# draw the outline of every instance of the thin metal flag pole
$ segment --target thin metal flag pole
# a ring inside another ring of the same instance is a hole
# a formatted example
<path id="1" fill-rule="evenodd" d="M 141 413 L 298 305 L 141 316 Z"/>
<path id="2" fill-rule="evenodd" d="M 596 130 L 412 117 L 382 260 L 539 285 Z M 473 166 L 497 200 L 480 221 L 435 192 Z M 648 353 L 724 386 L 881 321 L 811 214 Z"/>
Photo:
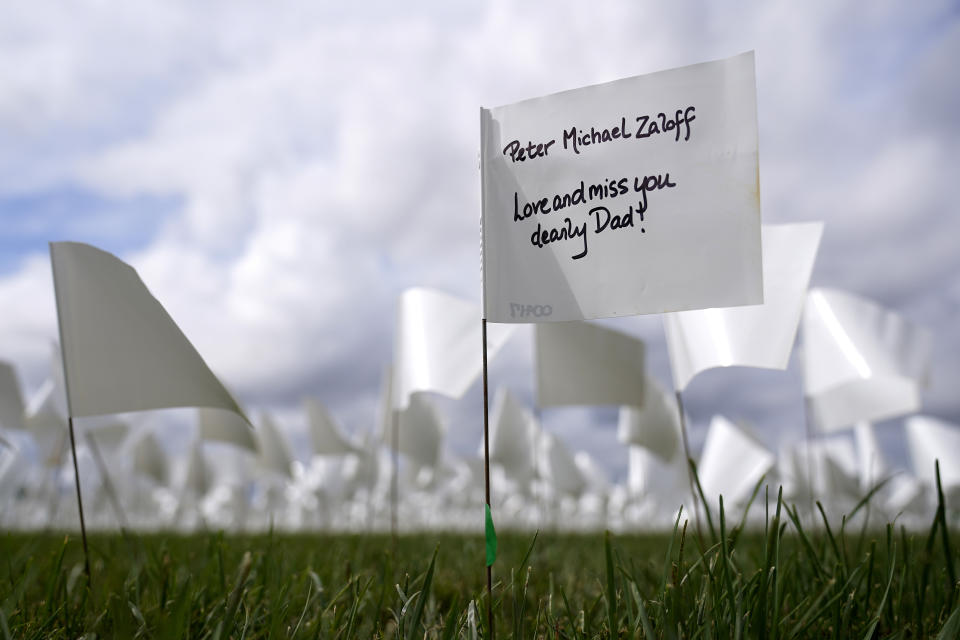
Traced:
<path id="1" fill-rule="evenodd" d="M 700 518 L 700 512 L 699 499 L 696 487 L 696 481 L 693 470 L 691 466 L 693 459 L 690 447 L 684 407 L 682 399 L 682 393 L 678 388 L 675 393 L 680 423 L 682 444 L 683 445 L 688 477 L 693 504 L 695 517 L 695 524 L 698 536 L 702 539 L 702 532 Z"/>
<path id="2" fill-rule="evenodd" d="M 485 316 L 482 320 L 482 380 L 484 409 L 483 413 L 484 423 L 483 435 L 484 439 L 484 466 L 485 500 L 486 510 L 489 514 L 491 507 L 490 473 L 489 454 L 489 405 L 488 382 L 487 333 L 487 321 Z M 492 608 L 492 567 L 491 563 L 486 563 L 487 611 L 488 626 L 491 640 L 495 637 Z"/>
<path id="3" fill-rule="evenodd" d="M 60 353 L 64 376 L 64 386 L 68 412 L 68 426 L 74 470 L 80 522 L 85 564 L 85 570 L 88 587 L 92 589 L 92 577 L 90 568 L 89 555 L 82 500 L 82 494 L 78 467 L 73 420 L 73 408 L 70 396 L 70 385 L 69 374 L 66 360 L 63 325 L 59 304 L 60 298 L 55 266 L 53 258 L 53 243 L 50 243 L 51 262 L 55 299 L 57 306 L 58 331 L 60 340 Z"/>
<path id="4" fill-rule="evenodd" d="M 90 567 L 88 546 L 83 507 L 80 480 L 75 441 L 75 435 L 72 416 L 68 418 L 68 423 L 73 463 L 75 475 L 75 481 L 79 512 L 80 523 L 85 564 L 85 570 L 88 586 L 92 588 L 92 577 Z"/>

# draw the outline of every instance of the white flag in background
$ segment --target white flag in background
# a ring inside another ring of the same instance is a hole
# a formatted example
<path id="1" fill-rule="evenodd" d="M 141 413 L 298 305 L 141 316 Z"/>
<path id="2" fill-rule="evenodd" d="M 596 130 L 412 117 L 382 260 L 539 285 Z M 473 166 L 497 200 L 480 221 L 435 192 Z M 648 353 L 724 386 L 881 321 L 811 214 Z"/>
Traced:
<path id="1" fill-rule="evenodd" d="M 560 321 L 762 303 L 758 145 L 754 55 L 750 52 L 733 57 L 567 91 L 481 112 L 482 242 L 484 315 L 492 322 L 517 323 Z"/>
<path id="2" fill-rule="evenodd" d="M 257 432 L 259 447 L 259 464 L 262 469 L 288 477 L 292 477 L 292 463 L 293 459 L 287 441 L 269 414 L 265 413 L 261 416 L 260 428 Z"/>
<path id="3" fill-rule="evenodd" d="M 712 420 L 707 434 L 701 459 L 697 469 L 700 482 L 711 510 L 717 509 L 719 496 L 723 495 L 725 508 L 747 500 L 758 481 L 774 467 L 776 457 L 753 437 L 722 416 L 716 415 Z"/>
<path id="4" fill-rule="evenodd" d="M 762 225 L 763 266 L 763 305 L 696 310 L 665 314 L 663 318 L 675 388 L 682 391 L 698 373 L 714 367 L 743 366 L 785 370 L 794 343 L 807 289 L 822 233 L 823 223 L 812 223 L 781 225 Z"/>
<path id="5" fill-rule="evenodd" d="M 206 441 L 217 441 L 232 444 L 254 453 L 258 452 L 258 444 L 254 436 L 253 430 L 247 422 L 237 414 L 227 410 L 202 407 L 197 410 L 199 439 Z"/>
<path id="6" fill-rule="evenodd" d="M 541 429 L 531 412 L 522 406 L 507 388 L 501 386 L 496 393 L 491 414 L 491 430 L 489 442 L 490 461 L 501 465 L 510 478 L 523 482 L 533 479 L 536 469 L 537 439 Z"/>
<path id="7" fill-rule="evenodd" d="M 208 493 L 212 488 L 215 480 L 214 475 L 206 460 L 199 440 L 194 440 L 189 450 L 183 488 L 184 492 L 192 491 L 195 498 L 200 498 Z"/>
<path id="8" fill-rule="evenodd" d="M 24 430 L 24 403 L 18 380 L 14 368 L 8 363 L 0 360 L 0 428 L 15 430 Z"/>
<path id="9" fill-rule="evenodd" d="M 638 338 L 594 324 L 582 322 L 539 324 L 535 326 L 536 382 L 537 405 L 541 407 L 568 405 L 623 405 L 642 406 L 645 374 L 644 344 Z"/>
<path id="10" fill-rule="evenodd" d="M 132 447 L 133 470 L 138 473 L 152 478 L 157 485 L 166 485 L 169 481 L 169 471 L 167 463 L 167 457 L 163 449 L 152 432 L 146 431 L 143 435 L 138 437 Z"/>
<path id="11" fill-rule="evenodd" d="M 820 288 L 809 291 L 803 315 L 804 383 L 809 409 L 816 425 L 823 430 L 832 430 L 851 426 L 860 421 L 875 421 L 919 411 L 921 404 L 921 387 L 926 381 L 932 344 L 930 333 L 908 322 L 905 318 L 870 301 L 845 292 Z"/>
<path id="12" fill-rule="evenodd" d="M 628 406 L 621 406 L 618 421 L 618 438 L 623 443 L 647 449 L 664 461 L 670 461 L 679 449 L 681 438 L 679 415 L 676 400 L 672 397 L 667 395 L 653 379 L 647 377 L 644 382 L 643 400 L 642 407 Z"/>
<path id="13" fill-rule="evenodd" d="M 394 367 L 392 381 L 392 405 L 394 409 L 406 408 L 412 393 L 420 391 L 429 391 L 455 398 L 462 396 L 482 371 L 481 311 L 478 305 L 438 291 L 422 288 L 412 288 L 403 292 L 399 301 L 394 349 Z M 512 334 L 513 327 L 493 325 L 488 327 L 488 357 L 493 357 Z"/>
<path id="14" fill-rule="evenodd" d="M 551 487 L 558 493 L 579 496 L 587 487 L 587 481 L 565 444 L 556 436 L 545 431 L 540 434 L 538 441 L 538 468 L 545 479 L 549 482 Z"/>
<path id="15" fill-rule="evenodd" d="M 343 455 L 359 452 L 359 448 L 348 441 L 341 433 L 335 422 L 321 403 L 310 398 L 304 400 L 309 426 L 309 433 L 314 455 Z"/>
<path id="16" fill-rule="evenodd" d="M 415 393 L 411 397 L 407 407 L 397 413 L 397 419 L 385 425 L 386 429 L 383 435 L 383 443 L 392 448 L 395 441 L 398 446 L 398 452 L 406 456 L 418 466 L 432 468 L 437 466 L 440 460 L 444 428 L 438 411 L 423 393 Z M 395 438 L 394 427 L 397 431 Z"/>
<path id="17" fill-rule="evenodd" d="M 905 430 L 914 473 L 929 487 L 936 488 L 935 464 L 938 460 L 942 487 L 946 490 L 956 491 L 960 486 L 960 425 L 951 423 L 925 415 L 910 416 L 905 423 Z"/>
<path id="18" fill-rule="evenodd" d="M 243 412 L 161 305 L 150 293 L 133 268 L 106 252 L 85 244 L 70 242 L 50 243 L 51 258 L 67 386 L 67 398 L 70 417 L 81 417 L 153 409 L 190 406 L 223 408 L 243 416 Z"/>

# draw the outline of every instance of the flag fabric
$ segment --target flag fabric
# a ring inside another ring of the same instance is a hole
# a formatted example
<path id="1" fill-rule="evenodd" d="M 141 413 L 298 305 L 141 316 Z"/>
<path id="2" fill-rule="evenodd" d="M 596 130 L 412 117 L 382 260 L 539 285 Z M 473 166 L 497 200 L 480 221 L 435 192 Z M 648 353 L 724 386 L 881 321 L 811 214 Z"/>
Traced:
<path id="1" fill-rule="evenodd" d="M 911 461 L 914 473 L 926 486 L 931 488 L 936 486 L 935 469 L 935 462 L 939 460 L 941 483 L 945 490 L 960 488 L 960 425 L 950 423 L 924 414 L 908 417 L 905 423 L 905 429 Z"/>
<path id="2" fill-rule="evenodd" d="M 556 435 L 543 431 L 538 440 L 538 464 L 542 475 L 557 493 L 578 496 L 587 488 L 587 481 L 574 459 L 565 445 Z"/>
<path id="3" fill-rule="evenodd" d="M 826 431 L 849 427 L 860 421 L 875 421 L 915 412 L 921 408 L 921 389 L 927 380 L 932 344 L 931 335 L 899 315 L 871 301 L 849 293 L 830 289 L 811 289 L 808 295 L 803 314 L 803 369 L 805 393 L 814 424 Z"/>
<path id="4" fill-rule="evenodd" d="M 492 566 L 496 560 L 497 552 L 497 539 L 492 516 L 489 504 L 485 504 L 485 539 L 486 561 L 486 566 Z"/>
<path id="5" fill-rule="evenodd" d="M 254 436 L 253 430 L 247 421 L 241 415 L 229 410 L 202 407 L 197 409 L 198 433 L 201 440 L 210 441 L 217 441 L 231 444 L 254 453 L 259 451 L 258 443 Z"/>
<path id="6" fill-rule="evenodd" d="M 715 509 L 719 496 L 723 496 L 726 508 L 748 499 L 757 482 L 774 467 L 777 457 L 752 436 L 722 416 L 716 415 L 711 422 L 697 470 L 700 482 L 711 509 Z"/>
<path id="7" fill-rule="evenodd" d="M 4 361 L 0 361 L 0 427 L 12 430 L 24 430 L 24 403 L 18 379 L 12 365 Z"/>
<path id="8" fill-rule="evenodd" d="M 422 288 L 412 288 L 403 292 L 399 300 L 394 347 L 394 367 L 392 381 L 392 409 L 402 409 L 406 407 L 412 394 L 419 391 L 431 391 L 454 398 L 460 398 L 481 373 L 482 365 L 481 313 L 480 307 L 468 301 L 434 290 Z M 513 327 L 494 325 L 488 328 L 488 358 L 492 358 L 512 334 Z"/>
<path id="9" fill-rule="evenodd" d="M 216 407 L 232 411 L 246 419 L 241 409 L 157 300 L 150 293 L 133 268 L 106 252 L 85 244 L 70 242 L 54 242 L 50 248 L 70 418 L 172 407 Z"/>
<path id="10" fill-rule="evenodd" d="M 780 477 L 786 487 L 785 494 L 792 499 L 800 499 L 810 496 L 818 497 L 829 496 L 837 500 L 862 497 L 860 486 L 857 452 L 852 441 L 846 438 L 839 437 L 800 441 L 788 446 L 781 454 L 778 461 Z"/>
<path id="11" fill-rule="evenodd" d="M 645 447 L 630 445 L 628 449 L 628 461 L 627 490 L 634 496 L 646 496 L 664 508 L 675 509 L 690 497 L 688 465 L 685 457 L 677 454 L 666 460 Z"/>
<path id="12" fill-rule="evenodd" d="M 67 445 L 68 425 L 62 414 L 61 402 L 57 402 L 58 392 L 63 390 L 56 383 L 54 379 L 48 379 L 32 397 L 28 405 L 24 421 L 25 428 L 31 433 L 43 452 L 42 457 L 43 463 L 49 467 L 59 467 L 61 463 Z"/>
<path id="13" fill-rule="evenodd" d="M 398 451 L 420 467 L 435 468 L 440 463 L 441 448 L 444 432 L 443 422 L 436 408 L 424 394 L 419 392 L 412 395 L 406 408 L 397 412 L 397 419 L 386 424 L 382 439 L 387 446 L 393 448 L 395 441 L 398 446 Z M 393 429 L 397 430 L 394 438 Z"/>
<path id="14" fill-rule="evenodd" d="M 194 440 L 189 452 L 183 488 L 185 492 L 189 491 L 193 493 L 194 497 L 199 498 L 205 495 L 212 489 L 214 481 L 213 475 L 207 463 L 199 440 Z"/>
<path id="15" fill-rule="evenodd" d="M 571 405 L 622 405 L 641 406 L 644 392 L 644 343 L 637 338 L 596 324 L 584 322 L 540 324 L 535 326 L 536 400 L 539 407 Z"/>
<path id="16" fill-rule="evenodd" d="M 860 485 L 860 489 L 866 493 L 884 478 L 888 470 L 874 426 L 868 421 L 859 421 L 854 428 L 854 436 L 856 445 Z"/>
<path id="17" fill-rule="evenodd" d="M 132 447 L 133 468 L 135 472 L 146 476 L 154 480 L 157 485 L 167 485 L 169 481 L 169 472 L 167 462 L 167 457 L 158 441 L 152 432 L 147 431 L 136 439 Z"/>
<path id="18" fill-rule="evenodd" d="M 335 422 L 326 409 L 320 402 L 308 397 L 304 402 L 308 420 L 310 438 L 313 449 L 314 455 L 344 455 L 359 452 L 359 447 L 350 443 L 341 433 Z"/>
<path id="19" fill-rule="evenodd" d="M 121 446 L 128 436 L 130 432 L 130 426 L 125 422 L 112 417 L 101 419 L 93 419 L 82 425 L 82 430 L 90 437 L 94 439 L 97 446 L 110 450 L 116 449 Z"/>
<path id="20" fill-rule="evenodd" d="M 758 145 L 754 55 L 750 52 L 733 57 L 567 91 L 492 109 L 481 109 L 481 236 L 484 316 L 492 322 L 517 323 L 562 321 L 762 303 Z"/>
<path id="21" fill-rule="evenodd" d="M 671 397 L 651 377 L 646 377 L 643 384 L 642 406 L 621 406 L 619 411 L 618 426 L 618 439 L 623 443 L 647 449 L 665 462 L 671 460 L 679 448 L 682 436 L 678 410 L 676 401 Z"/>
<path id="22" fill-rule="evenodd" d="M 275 473 L 292 479 L 292 455 L 285 439 L 274 421 L 269 414 L 263 412 L 260 422 L 260 428 L 257 432 L 258 448 L 259 452 L 258 459 L 259 465 L 263 470 Z"/>
<path id="23" fill-rule="evenodd" d="M 823 222 L 762 226 L 763 274 L 763 304 L 728 308 L 715 308 L 664 314 L 663 319 L 675 389 L 682 391 L 698 373 L 715 367 L 744 366 L 784 370 L 789 361 L 823 229 Z"/>
<path id="24" fill-rule="evenodd" d="M 524 408 L 507 388 L 501 386 L 496 393 L 491 414 L 491 431 L 489 435 L 489 460 L 500 465 L 509 477 L 520 482 L 528 482 L 534 478 L 536 467 L 536 445 L 540 429 L 539 425 L 531 412 Z"/>

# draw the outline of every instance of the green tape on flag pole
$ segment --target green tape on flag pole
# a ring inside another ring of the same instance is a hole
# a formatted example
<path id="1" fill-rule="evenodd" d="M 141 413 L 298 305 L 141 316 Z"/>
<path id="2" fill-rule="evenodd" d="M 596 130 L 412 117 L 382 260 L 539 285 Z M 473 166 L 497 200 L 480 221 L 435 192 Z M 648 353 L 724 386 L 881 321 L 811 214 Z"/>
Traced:
<path id="1" fill-rule="evenodd" d="M 495 561 L 497 553 L 497 539 L 491 512 L 489 504 L 485 504 L 485 527 L 486 549 L 486 566 L 492 566 Z"/>

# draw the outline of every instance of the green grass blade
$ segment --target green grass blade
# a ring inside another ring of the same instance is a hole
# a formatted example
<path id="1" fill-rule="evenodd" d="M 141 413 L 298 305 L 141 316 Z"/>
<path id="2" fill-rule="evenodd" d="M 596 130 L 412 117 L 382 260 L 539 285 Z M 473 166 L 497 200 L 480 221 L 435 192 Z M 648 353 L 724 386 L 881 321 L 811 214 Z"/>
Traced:
<path id="1" fill-rule="evenodd" d="M 239 569 L 238 578 L 228 600 L 223 617 L 218 625 L 214 635 L 215 640 L 219 639 L 224 634 L 229 638 L 234 624 L 234 620 L 244 588 L 252 566 L 252 556 L 248 550 L 244 555 Z"/>
<path id="2" fill-rule="evenodd" d="M 439 544 L 435 549 L 425 576 L 423 585 L 420 592 L 413 614 L 412 620 L 406 628 L 406 640 L 411 640 L 415 637 L 421 621 L 424 607 L 429 596 L 432 583 L 437 555 L 439 548 Z"/>
<path id="3" fill-rule="evenodd" d="M 960 637 L 960 607 L 955 608 L 938 635 L 937 634 L 936 640 L 955 640 Z"/>
<path id="4" fill-rule="evenodd" d="M 947 600 L 947 607 L 953 607 L 957 584 L 957 579 L 950 539 L 949 528 L 945 517 L 946 507 L 942 486 L 940 472 L 939 460 L 935 460 L 935 473 L 937 497 L 938 501 L 937 516 L 940 522 L 940 528 L 945 561 L 949 582 L 949 594 Z"/>
<path id="5" fill-rule="evenodd" d="M 606 593 L 608 625 L 610 636 L 617 637 L 617 618 L 616 591 L 613 560 L 610 538 L 610 533 L 608 529 L 604 534 L 604 543 L 606 578 Z"/>

